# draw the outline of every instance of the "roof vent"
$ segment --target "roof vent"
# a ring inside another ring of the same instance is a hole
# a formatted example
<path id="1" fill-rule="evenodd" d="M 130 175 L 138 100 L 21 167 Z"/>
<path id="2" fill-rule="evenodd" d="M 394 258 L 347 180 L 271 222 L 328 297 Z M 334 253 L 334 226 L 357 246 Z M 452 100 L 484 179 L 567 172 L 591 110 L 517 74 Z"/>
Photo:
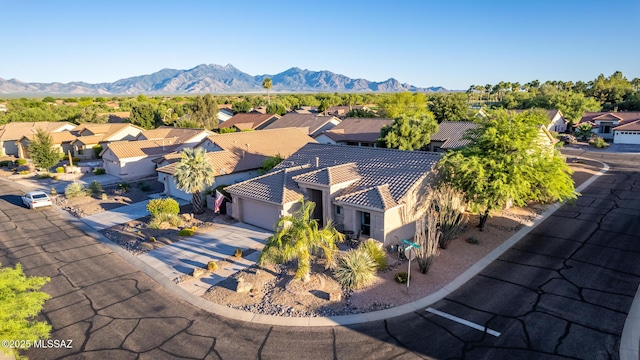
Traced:
<path id="1" fill-rule="evenodd" d="M 319 157 L 315 157 L 315 166 L 318 167 L 319 167 Z"/>

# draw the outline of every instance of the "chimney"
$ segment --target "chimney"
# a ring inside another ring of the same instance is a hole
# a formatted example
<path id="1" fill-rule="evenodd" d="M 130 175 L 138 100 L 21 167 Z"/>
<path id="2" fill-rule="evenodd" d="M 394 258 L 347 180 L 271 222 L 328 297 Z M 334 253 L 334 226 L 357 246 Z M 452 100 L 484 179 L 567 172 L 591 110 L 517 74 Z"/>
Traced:
<path id="1" fill-rule="evenodd" d="M 319 167 L 319 157 L 315 157 L 315 166 L 318 167 Z"/>

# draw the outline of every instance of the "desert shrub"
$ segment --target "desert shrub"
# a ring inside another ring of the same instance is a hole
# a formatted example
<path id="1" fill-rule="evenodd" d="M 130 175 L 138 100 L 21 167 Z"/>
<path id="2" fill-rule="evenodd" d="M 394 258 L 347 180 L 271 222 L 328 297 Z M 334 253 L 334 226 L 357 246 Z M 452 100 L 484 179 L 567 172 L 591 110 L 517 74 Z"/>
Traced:
<path id="1" fill-rule="evenodd" d="M 241 248 L 236 248 L 234 252 L 234 257 L 240 258 L 241 257 L 242 257 L 243 252 Z"/>
<path id="2" fill-rule="evenodd" d="M 150 221 L 148 226 L 153 229 L 160 229 L 162 223 L 167 223 L 174 227 L 178 227 L 182 225 L 182 220 L 179 216 L 175 214 L 160 213 L 157 215 L 152 217 L 151 221 Z"/>
<path id="3" fill-rule="evenodd" d="M 194 226 L 190 228 L 185 228 L 179 231 L 178 234 L 180 236 L 192 236 L 195 232 L 197 229 L 198 228 Z"/>
<path id="4" fill-rule="evenodd" d="M 94 175 L 101 175 L 106 174 L 106 170 L 103 168 L 95 168 L 93 171 Z"/>
<path id="5" fill-rule="evenodd" d="M 605 148 L 609 146 L 609 142 L 608 144 L 602 137 L 596 137 L 596 138 L 589 140 L 589 144 L 599 149 Z"/>
<path id="6" fill-rule="evenodd" d="M 409 277 L 407 272 L 400 272 L 395 275 L 395 279 L 398 283 L 405 284 L 407 283 Z"/>
<path id="7" fill-rule="evenodd" d="M 180 213 L 180 208 L 178 202 L 171 198 L 166 198 L 162 199 L 153 199 L 149 201 L 146 208 L 153 217 L 157 217 L 159 213 L 160 214 L 172 214 L 176 215 Z"/>
<path id="8" fill-rule="evenodd" d="M 213 272 L 217 270 L 217 263 L 214 261 L 209 261 L 207 264 L 207 269 L 212 272 Z"/>
<path id="9" fill-rule="evenodd" d="M 53 187 L 51 187 L 50 192 L 51 195 L 57 195 L 57 190 Z"/>
<path id="10" fill-rule="evenodd" d="M 108 200 L 108 195 L 106 193 L 102 193 L 101 196 L 101 200 Z"/>
<path id="11" fill-rule="evenodd" d="M 57 175 L 54 175 L 52 178 L 52 179 L 57 181 L 59 179 Z"/>
<path id="12" fill-rule="evenodd" d="M 479 244 L 479 241 L 475 235 L 474 235 L 470 237 L 466 240 L 467 243 L 475 245 Z"/>
<path id="13" fill-rule="evenodd" d="M 49 173 L 40 173 L 42 174 L 38 174 L 38 179 L 47 179 L 52 177 L 53 176 Z"/>
<path id="14" fill-rule="evenodd" d="M 64 171 L 65 171 L 63 167 L 59 166 L 61 167 L 57 167 L 56 169 L 56 173 L 64 173 Z"/>
<path id="15" fill-rule="evenodd" d="M 4 161 L 0 161 L 0 167 L 9 167 L 12 163 L 13 165 L 13 161 L 9 160 L 2 160 Z"/>
<path id="16" fill-rule="evenodd" d="M 118 183 L 118 189 L 119 189 L 126 193 L 130 188 L 131 187 L 129 183 L 125 182 L 120 182 L 122 183 Z"/>
<path id="17" fill-rule="evenodd" d="M 22 166 L 27 164 L 27 160 L 25 159 L 16 159 L 14 163 L 18 166 Z"/>
<path id="18" fill-rule="evenodd" d="M 76 197 L 87 196 L 88 195 L 86 190 L 84 186 L 80 183 L 74 183 L 76 182 L 69 184 L 65 189 L 65 196 L 68 198 L 72 198 Z"/>
<path id="19" fill-rule="evenodd" d="M 152 190 L 151 185 L 145 182 L 139 182 L 137 185 L 141 190 L 147 192 Z"/>
<path id="20" fill-rule="evenodd" d="M 96 158 L 100 158 L 100 153 L 101 153 L 103 149 L 101 145 L 95 145 L 93 148 L 94 154 Z"/>
<path id="21" fill-rule="evenodd" d="M 88 190 L 92 196 L 99 196 L 103 191 L 102 185 L 96 181 L 94 179 L 93 183 L 92 181 L 88 187 Z"/>
<path id="22" fill-rule="evenodd" d="M 220 134 L 231 133 L 236 132 L 236 129 L 232 127 L 228 127 L 224 128 L 219 128 L 219 132 Z"/>
<path id="23" fill-rule="evenodd" d="M 156 242 L 156 238 L 152 236 L 150 237 L 149 237 L 148 241 L 151 242 Z"/>
<path id="24" fill-rule="evenodd" d="M 371 258 L 376 262 L 377 270 L 383 270 L 387 268 L 388 264 L 387 255 L 386 251 L 382 248 L 382 244 L 374 239 L 368 239 L 360 244 L 359 248 L 361 248 L 368 253 Z"/>
<path id="25" fill-rule="evenodd" d="M 18 173 L 21 175 L 28 175 L 30 172 L 27 170 L 23 170 Z"/>
<path id="26" fill-rule="evenodd" d="M 344 287 L 350 289 L 358 289 L 363 288 L 371 284 L 375 279 L 377 265 L 374 260 L 364 248 L 359 248 L 357 249 L 348 251 L 346 254 L 338 258 L 337 265 L 334 271 L 334 276 L 339 283 Z"/>
<path id="27" fill-rule="evenodd" d="M 467 204 L 465 202 L 463 193 L 449 186 L 445 186 L 437 189 L 431 194 L 432 198 L 432 206 L 437 213 L 437 219 L 438 229 L 442 234 L 439 240 L 439 245 L 441 249 L 446 249 L 451 241 L 460 233 L 466 223 L 465 212 Z"/>
<path id="28" fill-rule="evenodd" d="M 78 163 L 81 159 L 77 157 L 72 157 L 73 164 L 74 163 Z"/>

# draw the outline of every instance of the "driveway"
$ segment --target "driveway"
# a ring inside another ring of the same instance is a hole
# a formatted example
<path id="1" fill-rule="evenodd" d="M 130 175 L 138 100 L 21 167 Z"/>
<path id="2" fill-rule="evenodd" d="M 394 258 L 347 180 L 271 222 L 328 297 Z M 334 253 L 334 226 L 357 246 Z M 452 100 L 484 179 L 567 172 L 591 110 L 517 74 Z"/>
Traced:
<path id="1" fill-rule="evenodd" d="M 237 223 L 232 225 L 218 224 L 216 229 L 204 234 L 200 234 L 143 254 L 137 257 L 170 279 L 174 279 L 182 275 L 191 274 L 194 268 L 206 268 L 208 261 L 216 261 L 219 267 L 214 274 L 179 284 L 185 289 L 198 296 L 202 295 L 207 289 L 231 275 L 255 264 L 257 258 L 267 239 L 272 233 L 244 223 Z M 244 250 L 248 255 L 238 258 L 233 257 L 234 252 L 238 247 Z M 228 258 L 232 261 L 220 261 Z"/>

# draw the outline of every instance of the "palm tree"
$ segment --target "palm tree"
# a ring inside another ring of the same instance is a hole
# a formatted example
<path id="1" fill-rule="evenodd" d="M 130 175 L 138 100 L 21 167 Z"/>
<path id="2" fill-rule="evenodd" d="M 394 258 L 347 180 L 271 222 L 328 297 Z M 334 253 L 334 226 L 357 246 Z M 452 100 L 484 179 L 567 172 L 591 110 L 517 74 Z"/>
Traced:
<path id="1" fill-rule="evenodd" d="M 183 150 L 181 160 L 176 168 L 175 175 L 176 186 L 181 190 L 186 192 L 192 194 L 192 202 L 194 214 L 200 214 L 204 211 L 201 193 L 208 186 L 213 183 L 215 175 L 215 171 L 211 163 L 207 162 L 205 157 L 206 151 L 201 148 L 194 149 L 192 148 L 187 148 Z"/>
<path id="2" fill-rule="evenodd" d="M 311 218 L 315 207 L 315 202 L 301 200 L 299 209 L 292 214 L 282 217 L 277 221 L 275 234 L 268 238 L 258 260 L 260 267 L 266 263 L 282 263 L 297 259 L 298 267 L 294 278 L 306 282 L 310 280 L 311 262 L 311 255 L 322 249 L 327 260 L 327 267 L 333 265 L 335 254 L 337 250 L 336 242 L 344 241 L 344 235 L 338 232 L 330 221 L 323 229 L 318 229 L 318 221 Z"/>
<path id="3" fill-rule="evenodd" d="M 270 104 L 270 98 L 269 91 L 272 87 L 272 82 L 271 78 L 265 78 L 262 84 L 263 88 L 264 88 L 267 90 L 268 100 L 268 104 Z"/>

